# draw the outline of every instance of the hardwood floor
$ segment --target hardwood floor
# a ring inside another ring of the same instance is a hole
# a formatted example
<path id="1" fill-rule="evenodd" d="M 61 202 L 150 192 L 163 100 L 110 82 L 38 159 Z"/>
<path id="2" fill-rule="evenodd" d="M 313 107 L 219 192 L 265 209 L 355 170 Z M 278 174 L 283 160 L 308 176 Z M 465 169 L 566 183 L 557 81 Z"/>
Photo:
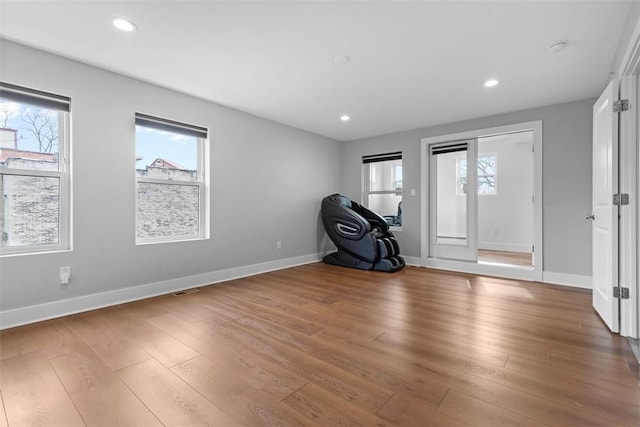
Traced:
<path id="1" fill-rule="evenodd" d="M 0 332 L 0 425 L 90 426 L 280 425 L 303 426 L 309 425 L 494 426 L 502 425 L 609 426 L 640 425 L 640 386 L 637 363 L 625 339 L 609 333 L 592 309 L 590 292 L 577 289 L 444 272 L 411 267 L 394 274 L 357 271 L 316 263 L 205 287 L 198 292 L 180 296 L 164 296 Z"/>

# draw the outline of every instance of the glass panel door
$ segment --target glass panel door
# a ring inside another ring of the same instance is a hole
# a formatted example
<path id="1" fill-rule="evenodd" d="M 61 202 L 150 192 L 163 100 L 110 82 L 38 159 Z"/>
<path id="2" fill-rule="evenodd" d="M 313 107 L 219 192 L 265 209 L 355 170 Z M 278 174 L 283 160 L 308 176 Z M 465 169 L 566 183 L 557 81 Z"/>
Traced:
<path id="1" fill-rule="evenodd" d="M 473 191 L 477 185 L 477 140 L 471 140 L 434 144 L 429 147 L 430 163 L 430 257 L 472 261 L 477 261 L 477 191 Z"/>

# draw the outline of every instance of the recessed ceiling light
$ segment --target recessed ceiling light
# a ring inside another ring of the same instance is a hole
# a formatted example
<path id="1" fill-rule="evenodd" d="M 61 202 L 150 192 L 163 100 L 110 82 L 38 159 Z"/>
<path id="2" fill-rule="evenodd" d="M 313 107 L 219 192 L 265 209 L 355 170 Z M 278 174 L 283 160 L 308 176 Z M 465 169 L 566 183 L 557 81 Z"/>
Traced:
<path id="1" fill-rule="evenodd" d="M 567 47 L 568 43 L 567 41 L 560 41 L 558 42 L 553 44 L 549 46 L 549 50 L 555 53 L 558 53 L 562 51 Z"/>
<path id="2" fill-rule="evenodd" d="M 345 55 L 340 55 L 342 56 L 337 56 L 334 58 L 334 62 L 338 64 L 346 64 L 350 61 L 350 57 Z"/>
<path id="3" fill-rule="evenodd" d="M 485 87 L 493 87 L 499 84 L 498 80 L 494 79 L 489 79 L 491 80 L 487 80 L 484 84 Z"/>
<path id="4" fill-rule="evenodd" d="M 120 30 L 126 32 L 133 32 L 137 30 L 137 26 L 132 22 L 122 18 L 114 18 L 112 22 L 115 27 Z"/>
<path id="5" fill-rule="evenodd" d="M 342 115 L 340 118 L 341 121 L 346 122 L 350 120 L 351 119 L 350 116 L 345 114 L 346 115 Z"/>

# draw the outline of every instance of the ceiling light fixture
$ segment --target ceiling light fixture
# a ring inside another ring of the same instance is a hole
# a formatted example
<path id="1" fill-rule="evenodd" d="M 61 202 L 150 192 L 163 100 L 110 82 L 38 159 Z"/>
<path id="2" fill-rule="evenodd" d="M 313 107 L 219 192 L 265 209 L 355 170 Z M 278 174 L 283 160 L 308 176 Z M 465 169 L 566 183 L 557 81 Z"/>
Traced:
<path id="1" fill-rule="evenodd" d="M 558 42 L 553 44 L 549 46 L 549 50 L 553 52 L 554 53 L 558 53 L 562 51 L 567 47 L 568 43 L 567 41 L 560 41 Z"/>
<path id="2" fill-rule="evenodd" d="M 113 25 L 118 29 L 124 32 L 133 32 L 137 30 L 137 26 L 132 22 L 128 20 L 121 18 L 114 18 L 112 21 Z"/>
<path id="3" fill-rule="evenodd" d="M 351 119 L 350 116 L 345 114 L 340 117 L 340 119 L 342 122 L 346 122 L 350 120 Z"/>
<path id="4" fill-rule="evenodd" d="M 334 58 L 334 62 L 338 64 L 348 64 L 346 63 L 350 62 L 350 57 L 345 55 L 340 55 L 342 56 L 337 56 Z"/>
<path id="5" fill-rule="evenodd" d="M 493 87 L 499 84 L 498 80 L 494 79 L 489 79 L 491 80 L 487 80 L 484 84 L 485 87 Z"/>

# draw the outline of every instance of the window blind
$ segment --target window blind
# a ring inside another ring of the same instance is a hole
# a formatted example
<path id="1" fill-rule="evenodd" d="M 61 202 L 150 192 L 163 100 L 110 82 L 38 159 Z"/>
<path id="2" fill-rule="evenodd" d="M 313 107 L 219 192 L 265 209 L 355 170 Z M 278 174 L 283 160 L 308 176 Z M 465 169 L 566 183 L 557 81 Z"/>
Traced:
<path id="1" fill-rule="evenodd" d="M 140 113 L 135 113 L 135 121 L 136 125 L 174 133 L 206 139 L 208 134 L 207 128 L 162 118 L 152 116 Z"/>
<path id="2" fill-rule="evenodd" d="M 391 153 L 387 153 L 375 155 L 370 155 L 362 157 L 363 164 L 393 160 L 402 160 L 402 152 L 393 152 Z"/>
<path id="3" fill-rule="evenodd" d="M 70 112 L 70 106 L 71 98 L 33 89 L 27 88 L 4 82 L 0 82 L 0 98 L 2 98 L 21 103 L 28 104 L 48 109 L 58 110 L 66 112 Z"/>
<path id="4" fill-rule="evenodd" d="M 449 143 L 433 145 L 431 147 L 431 151 L 432 155 L 436 155 L 450 153 L 454 152 L 467 151 L 468 147 L 468 142 L 452 142 L 454 143 Z"/>

